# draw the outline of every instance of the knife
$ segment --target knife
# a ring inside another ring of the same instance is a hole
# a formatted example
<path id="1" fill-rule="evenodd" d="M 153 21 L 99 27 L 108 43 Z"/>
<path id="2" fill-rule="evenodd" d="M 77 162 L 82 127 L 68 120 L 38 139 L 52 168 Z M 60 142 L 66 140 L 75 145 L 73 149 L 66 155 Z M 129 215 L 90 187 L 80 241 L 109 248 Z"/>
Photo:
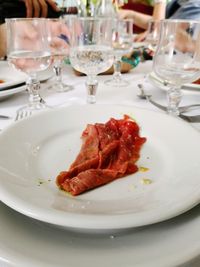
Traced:
<path id="1" fill-rule="evenodd" d="M 12 118 L 6 115 L 0 115 L 0 119 L 10 119 Z"/>
<path id="2" fill-rule="evenodd" d="M 21 86 L 25 85 L 25 82 L 21 82 L 23 83 L 13 85 L 11 86 L 6 87 L 2 89 L 0 89 L 0 93 L 2 91 L 5 91 L 11 89 L 17 88 Z"/>
<path id="3" fill-rule="evenodd" d="M 192 116 L 188 115 L 183 115 L 183 113 L 180 113 L 178 116 L 182 119 L 188 122 L 193 123 L 200 123 L 200 115 L 196 115 Z M 160 109 L 164 111 L 167 111 L 167 107 L 160 104 L 152 100 L 151 97 L 146 97 L 147 100 L 152 104 Z"/>
<path id="4" fill-rule="evenodd" d="M 179 114 L 179 117 L 183 119 L 188 122 L 193 123 L 200 123 L 200 115 L 189 116 L 187 115 L 188 116 L 181 114 Z"/>

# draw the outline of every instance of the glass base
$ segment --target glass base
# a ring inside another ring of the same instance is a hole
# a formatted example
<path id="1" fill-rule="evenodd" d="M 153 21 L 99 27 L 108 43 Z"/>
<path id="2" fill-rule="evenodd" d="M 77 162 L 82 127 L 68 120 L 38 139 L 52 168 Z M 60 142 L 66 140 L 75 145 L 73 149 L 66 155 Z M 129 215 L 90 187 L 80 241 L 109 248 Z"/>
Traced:
<path id="1" fill-rule="evenodd" d="M 26 118 L 41 111 L 49 108 L 46 104 L 39 102 L 40 103 L 28 104 L 26 105 L 17 110 L 16 118 L 15 119 L 16 121 L 19 120 Z"/>
<path id="2" fill-rule="evenodd" d="M 167 114 L 172 115 L 170 116 L 175 116 L 176 117 L 180 114 L 179 109 L 175 108 L 167 107 Z"/>
<path id="3" fill-rule="evenodd" d="M 174 116 L 178 116 L 180 114 L 179 109 L 179 105 L 181 101 L 182 97 L 182 93 L 180 89 L 181 88 L 170 88 L 167 93 L 167 98 L 168 102 L 167 113 Z"/>
<path id="4" fill-rule="evenodd" d="M 74 88 L 73 86 L 62 83 L 58 84 L 59 83 L 55 83 L 51 85 L 46 89 L 58 92 L 67 92 L 73 90 Z"/>
<path id="5" fill-rule="evenodd" d="M 119 79 L 112 78 L 112 79 L 107 80 L 103 83 L 109 86 L 116 87 L 125 87 L 129 86 L 130 83 L 127 81 L 121 78 Z"/>

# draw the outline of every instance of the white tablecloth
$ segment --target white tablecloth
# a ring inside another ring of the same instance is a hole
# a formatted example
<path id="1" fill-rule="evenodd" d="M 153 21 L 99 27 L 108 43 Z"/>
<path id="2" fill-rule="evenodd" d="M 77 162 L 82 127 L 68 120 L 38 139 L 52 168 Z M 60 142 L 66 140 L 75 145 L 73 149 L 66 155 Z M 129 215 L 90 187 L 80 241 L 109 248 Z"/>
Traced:
<path id="1" fill-rule="evenodd" d="M 103 81 L 109 78 L 106 76 L 98 76 L 99 82 L 97 97 L 97 104 L 118 104 L 131 105 L 157 111 L 158 112 L 162 112 L 147 101 L 137 98 L 138 91 L 137 84 L 143 81 L 144 75 L 149 73 L 152 68 L 152 63 L 150 60 L 149 62 L 141 63 L 138 67 L 134 69 L 129 73 L 123 75 L 123 78 L 128 80 L 131 84 L 127 87 L 109 87 L 104 85 Z M 73 103 L 86 104 L 85 76 L 80 77 L 76 76 L 73 71 L 68 65 L 64 69 L 64 81 L 70 85 L 74 86 L 74 90 L 68 92 L 62 93 L 55 92 L 46 88 L 50 85 L 50 80 L 42 84 L 41 94 L 49 106 L 55 106 L 67 103 Z M 0 102 L 0 114 L 10 115 L 13 118 L 10 120 L 0 120 L 0 130 L 11 124 L 14 123 L 14 119 L 16 115 L 16 110 L 27 103 L 28 99 L 28 94 L 25 90 L 4 100 Z M 166 92 L 157 88 L 156 88 L 149 83 L 145 81 L 145 89 L 151 92 L 154 99 L 162 104 L 166 104 Z M 200 103 L 200 93 L 185 92 L 181 104 L 185 104 Z M 199 260 L 184 267 L 200 267 L 200 262 Z M 200 122 L 192 125 L 193 126 L 200 130 Z M 200 109 L 198 110 L 199 114 L 200 114 Z"/>
<path id="2" fill-rule="evenodd" d="M 130 84 L 128 87 L 108 87 L 102 82 L 110 77 L 107 75 L 98 76 L 99 81 L 99 85 L 97 93 L 97 104 L 118 104 L 131 105 L 157 111 L 158 112 L 162 112 L 151 104 L 144 100 L 137 98 L 138 91 L 137 84 L 144 81 L 144 75 L 149 73 L 152 68 L 152 64 L 151 60 L 141 64 L 129 73 L 122 76 L 130 82 Z M 63 73 L 63 78 L 64 82 L 73 86 L 74 90 L 64 93 L 60 93 L 47 89 L 51 81 L 50 80 L 42 84 L 41 94 L 49 106 L 55 106 L 67 103 L 76 103 L 82 104 L 86 103 L 86 95 L 85 82 L 86 78 L 84 76 L 80 77 L 76 76 L 73 71 L 69 66 L 65 66 Z M 0 120 L 0 129 L 2 129 L 11 123 L 13 123 L 13 121 L 16 115 L 16 110 L 27 103 L 28 99 L 28 94 L 25 90 L 8 98 L 3 101 L 0 101 L 0 114 L 5 114 L 11 116 L 13 120 Z M 157 88 L 149 83 L 145 81 L 145 89 L 150 92 L 155 100 L 165 105 L 166 105 L 166 92 Z M 181 104 L 185 104 L 200 103 L 200 93 L 194 92 L 188 92 L 184 91 L 183 99 Z M 200 123 L 193 124 L 196 128 L 200 129 Z"/>

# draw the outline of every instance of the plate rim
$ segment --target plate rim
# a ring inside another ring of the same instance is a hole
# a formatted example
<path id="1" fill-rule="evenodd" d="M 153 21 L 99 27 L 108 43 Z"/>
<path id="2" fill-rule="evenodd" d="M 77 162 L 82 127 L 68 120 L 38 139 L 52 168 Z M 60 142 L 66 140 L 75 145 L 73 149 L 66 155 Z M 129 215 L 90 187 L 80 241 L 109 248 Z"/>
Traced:
<path id="1" fill-rule="evenodd" d="M 26 85 L 23 85 L 21 86 L 9 89 L 5 90 L 7 89 L 1 91 L 0 89 L 0 101 L 5 98 L 15 94 L 26 90 Z"/>
<path id="2" fill-rule="evenodd" d="M 185 264 L 199 257 L 199 250 L 200 244 L 197 245 L 199 246 L 193 246 L 192 250 L 190 245 L 189 248 L 191 249 L 183 251 L 188 253 L 179 253 L 177 257 L 177 252 L 172 255 L 176 257 L 169 257 L 169 253 L 164 253 L 168 255 L 167 259 L 171 260 L 168 262 L 159 259 L 159 261 L 155 263 L 154 261 L 148 262 L 148 267 L 158 267 L 171 266 L 175 266 Z M 5 251 L 2 257 L 3 262 L 8 262 L 6 261 L 12 262 L 13 266 L 20 266 L 19 262 L 25 262 L 22 266 L 26 267 L 27 263 L 28 262 L 32 264 L 29 266 L 35 266 L 37 260 L 38 267 L 42 267 L 44 265 L 44 261 L 40 260 L 38 262 L 38 258 L 32 257 L 27 257 L 22 253 L 18 254 L 18 258 L 16 255 L 13 251 L 9 254 L 4 250 Z M 197 217 L 197 211 L 195 217 L 190 217 L 189 224 L 192 224 L 192 225 L 188 226 L 188 222 L 186 223 L 187 217 L 188 219 L 187 214 L 185 220 L 180 221 L 180 218 L 176 219 L 171 222 L 170 226 L 174 225 L 174 221 L 175 223 L 175 228 L 177 228 L 177 219 L 178 221 L 178 230 L 179 228 L 179 224 L 182 229 L 180 235 L 183 235 L 186 226 L 188 231 L 193 225 L 193 220 L 195 221 L 199 219 Z M 163 222 L 162 224 L 158 224 L 153 226 L 153 229 L 157 228 L 156 229 L 156 234 L 158 235 L 163 232 Z M 24 225 L 28 225 L 30 218 L 26 219 L 25 217 L 20 217 L 20 223 L 22 220 L 22 228 Z M 64 233 L 73 239 L 74 235 L 79 237 L 79 232 L 78 233 L 70 232 L 66 232 Z M 55 233 L 61 229 L 58 229 L 48 228 L 48 224 L 43 226 L 45 229 L 45 234 L 46 232 L 46 226 L 50 232 L 52 229 L 54 233 L 55 230 Z M 116 234 L 118 238 L 118 233 L 111 233 L 107 233 L 109 234 L 104 237 L 104 240 L 111 236 L 112 234 L 114 239 Z M 166 231 L 166 223 L 168 226 L 168 222 L 164 222 L 164 234 Z M 48 239 L 45 239 L 45 243 L 48 247 Z M 83 233 L 80 233 L 80 235 L 83 240 L 85 235 L 81 235 Z M 10 212 L 9 208 L 5 207 L 6 211 Z M 135 258 L 131 259 L 131 263 L 134 264 L 134 259 Z M 122 231 L 119 237 L 124 236 Z M 182 224 L 181 222 L 185 223 L 184 227 L 183 229 Z M 151 225 L 149 230 L 147 227 L 147 231 L 152 231 L 151 230 Z M 132 234 L 132 238 L 134 238 L 134 233 L 130 233 Z M 14 216 L 18 216 L 18 214 L 14 214 Z M 31 236 L 32 231 L 29 231 Z M 28 229 L 32 229 L 32 225 L 31 223 L 31 228 Z M 126 264 L 126 261 L 124 261 L 124 264 Z M 20 254 L 22 256 L 19 258 Z M 172 232 L 171 235 L 175 232 Z M 170 243 L 167 245 L 170 246 Z M 20 252 L 23 249 L 21 248 Z M 47 265 L 52 267 L 51 263 L 50 265 L 51 266 Z M 92 235 L 94 238 L 96 237 Z M 145 263 L 145 267 L 147 266 Z M 197 222 L 200 222 L 200 218 L 199 221 Z M 113 266 L 115 265 L 110 264 Z M 179 230 L 178 233 L 179 235 Z M 194 243 L 189 243 L 192 244 Z M 166 256 L 165 259 L 166 261 Z"/>
<path id="3" fill-rule="evenodd" d="M 55 213 L 60 214 L 57 211 L 49 212 L 47 219 L 47 214 L 44 215 L 44 209 L 40 207 L 32 207 L 32 211 L 30 213 L 30 205 L 24 205 L 23 201 L 16 207 L 15 203 L 15 199 L 7 199 L 5 202 L 6 194 L 1 186 L 0 189 L 2 202 L 21 213 L 35 219 L 56 225 L 59 225 L 67 228 L 92 229 L 96 230 L 101 229 L 119 229 L 130 228 L 152 224 L 167 220 L 179 215 L 185 212 L 200 203 L 200 197 L 199 192 L 191 196 L 192 200 L 179 211 L 171 209 L 170 215 L 165 213 L 160 217 L 156 219 L 151 217 L 148 221 L 146 217 L 142 224 L 137 222 L 135 222 L 135 218 L 126 214 L 124 215 L 110 215 L 105 218 L 112 220 L 110 222 L 106 221 L 106 224 L 100 219 L 98 215 L 88 215 L 87 213 L 87 218 L 85 218 L 85 214 L 73 214 L 74 218 L 69 220 L 68 216 L 62 216 L 61 220 L 56 218 L 55 221 Z M 23 124 L 26 121 L 31 119 L 35 117 L 39 117 L 44 114 L 55 112 L 55 110 L 64 110 L 67 108 L 77 106 L 81 107 L 84 105 L 66 105 L 58 108 L 54 110 L 48 110 L 44 111 L 39 114 L 33 115 L 32 118 L 27 118 L 22 121 L 16 122 L 16 124 L 9 125 L 4 131 L 3 129 L 1 136 L 7 133 L 6 132 L 15 127 L 15 125 Z M 98 106 L 104 106 L 115 107 L 130 108 L 134 110 L 145 110 L 145 112 L 156 114 L 159 116 L 164 116 L 167 118 L 169 118 L 168 114 L 159 113 L 155 111 L 151 111 L 147 109 L 126 105 L 116 105 L 118 104 L 109 105 L 103 104 L 105 105 L 95 105 Z M 180 119 L 178 119 L 182 124 L 187 125 L 193 131 L 199 134 L 199 131 Z M 123 224 L 119 225 L 118 221 L 117 224 L 113 225 L 113 217 L 116 222 L 119 218 Z M 81 218 L 82 222 L 84 221 L 87 225 L 81 225 L 77 218 Z M 65 218 L 68 219 L 67 226 L 65 221 L 63 221 L 63 217 L 67 217 Z M 177 120 L 177 118 L 170 118 L 170 120 Z M 127 224 L 127 217 L 131 217 Z M 151 214 L 151 212 L 146 212 L 145 210 L 145 214 Z M 96 223 L 94 226 L 94 219 Z M 90 222 L 92 218 L 92 223 Z"/>
<path id="4" fill-rule="evenodd" d="M 152 72 L 148 74 L 148 80 L 155 86 L 156 86 L 162 90 L 166 91 L 169 89 L 167 89 L 168 87 L 164 85 L 161 79 L 152 71 Z M 186 84 L 184 84 L 181 89 L 185 91 L 183 92 L 192 93 L 196 93 L 200 94 L 200 84 L 188 83 Z"/>
<path id="5" fill-rule="evenodd" d="M 6 90 L 6 88 L 8 88 L 12 86 L 18 85 L 24 82 L 26 82 L 26 74 L 16 70 L 15 69 L 10 67 L 8 63 L 8 61 L 1 61 L 0 63 L 1 71 L 4 67 L 4 69 L 8 69 L 9 70 L 13 73 L 20 74 L 21 77 L 17 80 L 13 80 L 9 82 L 4 83 L 0 83 L 0 92 Z M 12 75 L 11 73 L 10 75 Z M 2 78 L 3 80 L 3 77 Z"/>

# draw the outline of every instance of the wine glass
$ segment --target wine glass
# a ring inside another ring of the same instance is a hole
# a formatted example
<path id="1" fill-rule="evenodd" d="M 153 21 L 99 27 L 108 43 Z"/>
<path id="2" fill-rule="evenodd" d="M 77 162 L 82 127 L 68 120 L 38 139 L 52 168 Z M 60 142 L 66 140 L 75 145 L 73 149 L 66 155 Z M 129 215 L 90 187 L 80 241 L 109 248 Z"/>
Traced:
<path id="1" fill-rule="evenodd" d="M 106 18 L 82 17 L 78 18 L 73 18 L 73 29 L 71 39 L 72 42 L 70 50 L 70 61 L 72 66 L 78 71 L 83 73 L 87 75 L 86 88 L 87 86 L 87 102 L 91 104 L 96 103 L 96 94 L 98 83 L 96 76 L 101 73 L 107 70 L 112 66 L 114 58 L 113 54 L 112 45 L 112 19 Z"/>
<path id="2" fill-rule="evenodd" d="M 161 32 L 159 41 L 157 49 L 153 59 L 153 69 L 156 75 L 162 79 L 165 84 L 169 86 L 169 89 L 167 93 L 168 99 L 168 113 L 174 115 L 178 115 L 179 111 L 178 107 L 182 97 L 181 87 L 183 84 L 192 82 L 199 78 L 200 74 L 200 22 L 196 21 L 176 20 L 163 20 L 161 23 Z"/>
<path id="3" fill-rule="evenodd" d="M 64 83 L 62 78 L 63 64 L 63 60 L 68 58 L 69 57 L 70 35 L 70 18 L 66 16 L 67 17 L 63 18 L 47 19 L 48 36 L 49 46 L 50 44 L 51 53 L 53 61 L 53 69 L 55 74 L 55 78 L 52 85 L 48 88 L 54 90 L 58 92 L 66 92 L 73 89 L 73 87 Z"/>
<path id="4" fill-rule="evenodd" d="M 155 52 L 157 48 L 160 32 L 160 22 L 162 21 L 158 20 L 150 19 L 148 22 L 148 28 L 147 26 L 146 36 L 144 42 L 144 46 L 146 50 L 147 48 L 147 52 L 151 57 L 152 59 L 155 54 Z M 145 83 L 149 81 L 148 80 L 149 73 L 146 73 L 142 79 L 141 83 Z"/>
<path id="5" fill-rule="evenodd" d="M 115 21 L 113 29 L 112 44 L 114 55 L 114 63 L 113 65 L 114 69 L 114 73 L 111 79 L 105 81 L 105 85 L 106 84 L 110 86 L 116 86 L 120 87 L 129 85 L 129 82 L 123 79 L 121 73 L 121 60 L 122 56 L 128 54 L 132 51 L 133 47 L 133 20 L 129 19 L 120 20 L 118 19 L 113 20 Z"/>
<path id="6" fill-rule="evenodd" d="M 21 108 L 21 112 L 25 111 L 31 113 L 47 107 L 43 102 L 39 94 L 40 84 L 37 78 L 37 73 L 41 71 L 46 70 L 49 66 L 51 62 L 51 55 L 49 47 L 46 32 L 47 34 L 46 21 L 44 18 L 18 18 L 16 19 L 6 19 L 7 35 L 7 53 L 8 63 L 14 68 L 23 72 L 27 74 L 28 76 L 26 83 L 27 88 L 29 93 L 29 103 L 25 106 Z"/>
<path id="7" fill-rule="evenodd" d="M 147 47 L 152 53 L 153 56 L 156 50 L 159 38 L 160 30 L 160 20 L 156 20 L 152 19 L 148 21 L 147 33 L 146 35 L 145 42 Z"/>

